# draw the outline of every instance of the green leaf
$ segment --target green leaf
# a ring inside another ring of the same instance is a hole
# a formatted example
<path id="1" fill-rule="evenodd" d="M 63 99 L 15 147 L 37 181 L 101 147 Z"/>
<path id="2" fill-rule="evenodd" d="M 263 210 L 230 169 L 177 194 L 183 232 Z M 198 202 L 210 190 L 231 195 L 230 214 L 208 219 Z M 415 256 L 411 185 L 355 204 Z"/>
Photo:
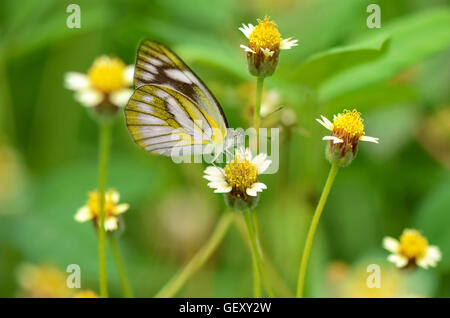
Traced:
<path id="1" fill-rule="evenodd" d="M 364 88 L 355 92 L 350 92 L 336 97 L 326 103 L 326 114 L 333 114 L 341 112 L 344 107 L 351 108 L 357 106 L 358 110 L 359 111 L 363 112 L 367 110 L 382 106 L 414 101 L 418 99 L 417 92 L 412 87 L 404 85 L 397 85 L 382 83 L 381 84 Z"/>
<path id="2" fill-rule="evenodd" d="M 203 40 L 203 43 L 177 45 L 176 50 L 186 61 L 188 65 L 192 65 L 194 63 L 198 63 L 217 70 L 224 74 L 230 75 L 236 79 L 243 80 L 250 78 L 250 75 L 248 74 L 245 56 L 242 52 L 234 49 L 228 45 L 224 44 L 220 44 L 215 41 L 211 41 L 210 44 Z M 240 55 L 236 53 L 242 53 Z"/>
<path id="3" fill-rule="evenodd" d="M 315 55 L 310 58 L 302 65 L 297 68 L 293 73 L 292 80 L 304 84 L 315 87 L 318 86 L 328 79 L 340 72 L 364 63 L 375 60 L 385 54 L 389 47 L 389 39 L 386 38 L 381 41 L 374 41 L 373 43 L 360 45 L 361 44 L 333 48 L 324 52 Z"/>
<path id="4" fill-rule="evenodd" d="M 66 20 L 69 15 L 66 11 L 66 5 L 62 3 L 55 3 L 45 6 L 39 5 L 39 9 L 36 9 L 35 15 L 29 14 L 25 17 L 22 17 L 23 14 L 16 14 L 17 18 L 12 21 L 4 31 L 4 36 L 0 37 L 0 59 L 28 53 L 46 46 L 55 44 L 55 42 L 94 31 L 99 30 L 108 24 L 109 7 L 101 2 L 93 2 L 82 5 L 82 17 L 81 28 L 77 28 L 71 29 L 66 26 Z M 10 10 L 17 10 L 14 7 Z M 22 11 L 22 5 L 20 11 Z"/>
<path id="5" fill-rule="evenodd" d="M 389 50 L 385 56 L 376 61 L 342 73 L 323 85 L 320 92 L 320 99 L 326 101 L 346 93 L 350 92 L 382 82 L 387 80 L 396 74 L 417 63 L 449 47 L 450 43 L 450 10 L 446 8 L 440 8 L 419 13 L 400 18 L 392 23 L 373 32 L 374 36 L 366 35 L 365 41 L 374 41 L 389 37 L 393 40 Z"/>

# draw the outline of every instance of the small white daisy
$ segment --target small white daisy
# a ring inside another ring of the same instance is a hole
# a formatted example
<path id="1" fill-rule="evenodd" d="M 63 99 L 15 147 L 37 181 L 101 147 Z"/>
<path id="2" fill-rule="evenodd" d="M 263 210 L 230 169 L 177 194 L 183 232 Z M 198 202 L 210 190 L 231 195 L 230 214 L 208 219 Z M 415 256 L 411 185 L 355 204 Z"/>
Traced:
<path id="1" fill-rule="evenodd" d="M 334 133 L 330 136 L 324 136 L 321 140 L 329 140 L 336 144 L 341 143 L 351 143 L 356 144 L 360 141 L 366 141 L 375 143 L 379 143 L 379 138 L 365 136 L 363 120 L 360 113 L 355 110 L 352 111 L 344 110 L 344 112 L 334 116 L 333 123 L 324 116 L 321 116 L 322 119 L 316 119 L 319 123 L 327 129 Z"/>
<path id="2" fill-rule="evenodd" d="M 397 267 L 402 268 L 412 264 L 419 266 L 426 269 L 430 266 L 435 267 L 441 258 L 441 254 L 440 249 L 436 246 L 430 246 L 426 238 L 421 235 L 419 231 L 411 229 L 405 229 L 399 240 L 391 237 L 385 237 L 383 241 L 383 247 L 392 253 L 388 256 L 388 260 L 396 265 Z"/>
<path id="3" fill-rule="evenodd" d="M 75 91 L 75 99 L 85 107 L 94 107 L 99 105 L 104 102 L 108 102 L 113 105 L 120 107 L 125 106 L 134 91 L 128 87 L 133 84 L 134 65 L 127 66 L 119 59 L 106 56 L 101 56 L 95 60 L 93 64 L 86 74 L 75 72 L 69 72 L 65 74 L 65 88 Z"/>
<path id="4" fill-rule="evenodd" d="M 356 155 L 359 141 L 366 141 L 376 143 L 380 142 L 378 138 L 365 136 L 363 120 L 360 113 L 355 110 L 351 111 L 345 109 L 344 112 L 334 117 L 333 122 L 329 121 L 326 117 L 321 116 L 322 119 L 315 119 L 324 127 L 332 132 L 330 136 L 325 136 L 321 139 L 329 141 L 325 152 L 327 160 L 332 164 L 342 167 L 348 166 L 352 162 Z"/>
<path id="5" fill-rule="evenodd" d="M 129 209 L 129 204 L 118 204 L 120 200 L 120 196 L 118 192 L 114 190 L 108 190 L 105 194 L 105 221 L 104 225 L 106 231 L 113 231 L 118 229 L 119 215 L 125 212 Z M 75 220 L 81 223 L 91 220 L 96 224 L 100 211 L 100 207 L 99 196 L 97 191 L 93 191 L 89 193 L 89 199 L 84 206 L 79 209 L 78 210 L 75 216 Z"/>
<path id="6" fill-rule="evenodd" d="M 291 38 L 282 39 L 275 23 L 267 17 L 263 20 L 258 19 L 258 25 L 254 26 L 251 24 L 246 25 L 244 24 L 239 29 L 248 39 L 248 46 L 244 45 L 239 45 L 247 54 L 247 59 L 249 71 L 253 76 L 264 77 L 271 76 L 277 67 L 280 50 L 287 50 L 298 45 L 298 41 Z"/>
<path id="7" fill-rule="evenodd" d="M 245 200 L 248 196 L 255 197 L 267 187 L 264 183 L 258 182 L 257 176 L 267 170 L 272 161 L 267 159 L 267 154 L 261 153 L 253 158 L 250 149 L 236 149 L 235 158 L 231 161 L 223 168 L 212 166 L 206 168 L 204 178 L 209 181 L 208 186 L 214 189 L 214 193 L 229 193 L 234 196 Z"/>
<path id="8" fill-rule="evenodd" d="M 291 38 L 282 39 L 275 23 L 267 17 L 263 20 L 258 19 L 258 25 L 256 26 L 250 24 L 246 25 L 244 24 L 239 29 L 249 40 L 249 46 L 240 45 L 246 52 L 254 54 L 261 52 L 267 57 L 272 57 L 275 53 L 278 55 L 279 50 L 287 50 L 298 45 L 298 41 Z"/>

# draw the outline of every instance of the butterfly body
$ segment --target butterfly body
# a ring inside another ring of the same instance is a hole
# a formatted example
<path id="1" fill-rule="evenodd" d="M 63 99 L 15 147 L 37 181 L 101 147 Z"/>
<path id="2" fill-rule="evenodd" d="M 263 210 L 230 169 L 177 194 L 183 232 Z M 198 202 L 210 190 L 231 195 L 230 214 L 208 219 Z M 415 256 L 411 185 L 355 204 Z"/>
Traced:
<path id="1" fill-rule="evenodd" d="M 201 154 L 222 151 L 227 143 L 227 137 L 228 123 L 220 105 L 205 85 L 177 55 L 161 44 L 147 40 L 141 43 L 137 54 L 134 78 L 135 90 L 125 109 L 126 124 L 133 139 L 141 147 L 150 152 L 170 156 L 181 156 L 185 154 Z"/>

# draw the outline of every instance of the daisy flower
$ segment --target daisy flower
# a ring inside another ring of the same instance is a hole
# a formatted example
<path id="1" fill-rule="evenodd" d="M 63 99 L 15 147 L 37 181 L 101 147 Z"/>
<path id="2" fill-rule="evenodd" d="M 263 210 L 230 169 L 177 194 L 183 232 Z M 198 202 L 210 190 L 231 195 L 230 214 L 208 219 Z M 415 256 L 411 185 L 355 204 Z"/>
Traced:
<path id="1" fill-rule="evenodd" d="M 99 56 L 94 62 L 86 74 L 75 72 L 69 72 L 65 74 L 65 88 L 75 91 L 75 99 L 85 107 L 95 107 L 101 105 L 111 105 L 116 108 L 125 106 L 134 91 L 128 87 L 133 84 L 134 65 L 126 66 L 124 62 L 120 59 L 107 56 Z"/>
<path id="2" fill-rule="evenodd" d="M 247 54 L 248 64 L 250 73 L 255 76 L 264 77 L 272 75 L 276 68 L 278 62 L 278 58 L 280 50 L 286 50 L 298 45 L 298 40 L 293 40 L 292 38 L 282 39 L 280 32 L 278 31 L 276 23 L 274 21 L 270 21 L 266 16 L 264 20 L 257 19 L 258 25 L 254 26 L 251 24 L 246 25 L 244 24 L 239 29 L 249 40 L 248 46 L 240 45 L 240 46 Z"/>
<path id="3" fill-rule="evenodd" d="M 319 123 L 327 129 L 333 132 L 330 136 L 323 136 L 322 140 L 330 141 L 327 150 L 327 159 L 332 163 L 338 164 L 340 166 L 345 166 L 349 164 L 356 155 L 359 141 L 366 141 L 375 143 L 379 143 L 379 139 L 374 137 L 365 136 L 363 120 L 360 113 L 355 110 L 350 111 L 346 110 L 341 114 L 335 115 L 332 122 L 322 115 L 320 119 L 316 119 Z"/>
<path id="4" fill-rule="evenodd" d="M 206 168 L 204 178 L 209 181 L 208 186 L 213 189 L 215 193 L 226 193 L 227 202 L 234 208 L 238 208 L 242 207 L 249 208 L 253 206 L 257 203 L 258 193 L 268 188 L 265 184 L 258 181 L 258 175 L 264 173 L 272 162 L 267 159 L 267 154 L 261 153 L 253 158 L 250 149 L 240 149 L 236 150 L 234 158 L 223 168 L 212 166 Z"/>
<path id="5" fill-rule="evenodd" d="M 440 249 L 436 246 L 430 246 L 426 238 L 421 235 L 419 231 L 412 229 L 405 229 L 399 240 L 391 237 L 385 237 L 383 241 L 383 247 L 392 253 L 388 256 L 388 260 L 393 263 L 399 268 L 403 268 L 409 265 L 416 265 L 426 269 L 430 266 L 435 267 L 441 258 L 441 254 Z"/>
<path id="6" fill-rule="evenodd" d="M 71 296 L 72 291 L 67 287 L 66 280 L 67 280 L 66 273 L 57 267 L 49 264 L 34 265 L 34 264 L 25 263 L 20 265 L 18 269 L 17 276 L 20 289 L 19 293 L 20 297 L 33 298 L 66 298 Z"/>
<path id="7" fill-rule="evenodd" d="M 110 189 L 105 194 L 105 231 L 114 231 L 118 229 L 119 221 L 119 216 L 130 208 L 128 204 L 119 204 L 120 196 L 118 192 Z M 89 198 L 85 205 L 78 210 L 75 216 L 75 220 L 82 223 L 91 220 L 96 224 L 100 209 L 99 195 L 97 191 L 93 191 L 89 193 Z"/>

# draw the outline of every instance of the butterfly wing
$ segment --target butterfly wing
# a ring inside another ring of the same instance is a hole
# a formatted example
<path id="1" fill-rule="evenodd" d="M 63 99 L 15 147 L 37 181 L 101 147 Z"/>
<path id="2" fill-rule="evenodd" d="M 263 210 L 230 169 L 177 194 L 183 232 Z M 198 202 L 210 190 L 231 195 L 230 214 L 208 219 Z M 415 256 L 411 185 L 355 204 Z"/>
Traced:
<path id="1" fill-rule="evenodd" d="M 135 85 L 136 89 L 125 110 L 126 121 L 130 132 L 137 144 L 151 152 L 167 155 L 173 155 L 173 150 L 190 149 L 194 154 L 210 152 L 211 144 L 217 145 L 223 143 L 227 130 L 228 125 L 222 109 L 217 101 L 200 79 L 171 51 L 163 45 L 148 40 L 141 43 L 137 54 L 135 72 Z"/>

